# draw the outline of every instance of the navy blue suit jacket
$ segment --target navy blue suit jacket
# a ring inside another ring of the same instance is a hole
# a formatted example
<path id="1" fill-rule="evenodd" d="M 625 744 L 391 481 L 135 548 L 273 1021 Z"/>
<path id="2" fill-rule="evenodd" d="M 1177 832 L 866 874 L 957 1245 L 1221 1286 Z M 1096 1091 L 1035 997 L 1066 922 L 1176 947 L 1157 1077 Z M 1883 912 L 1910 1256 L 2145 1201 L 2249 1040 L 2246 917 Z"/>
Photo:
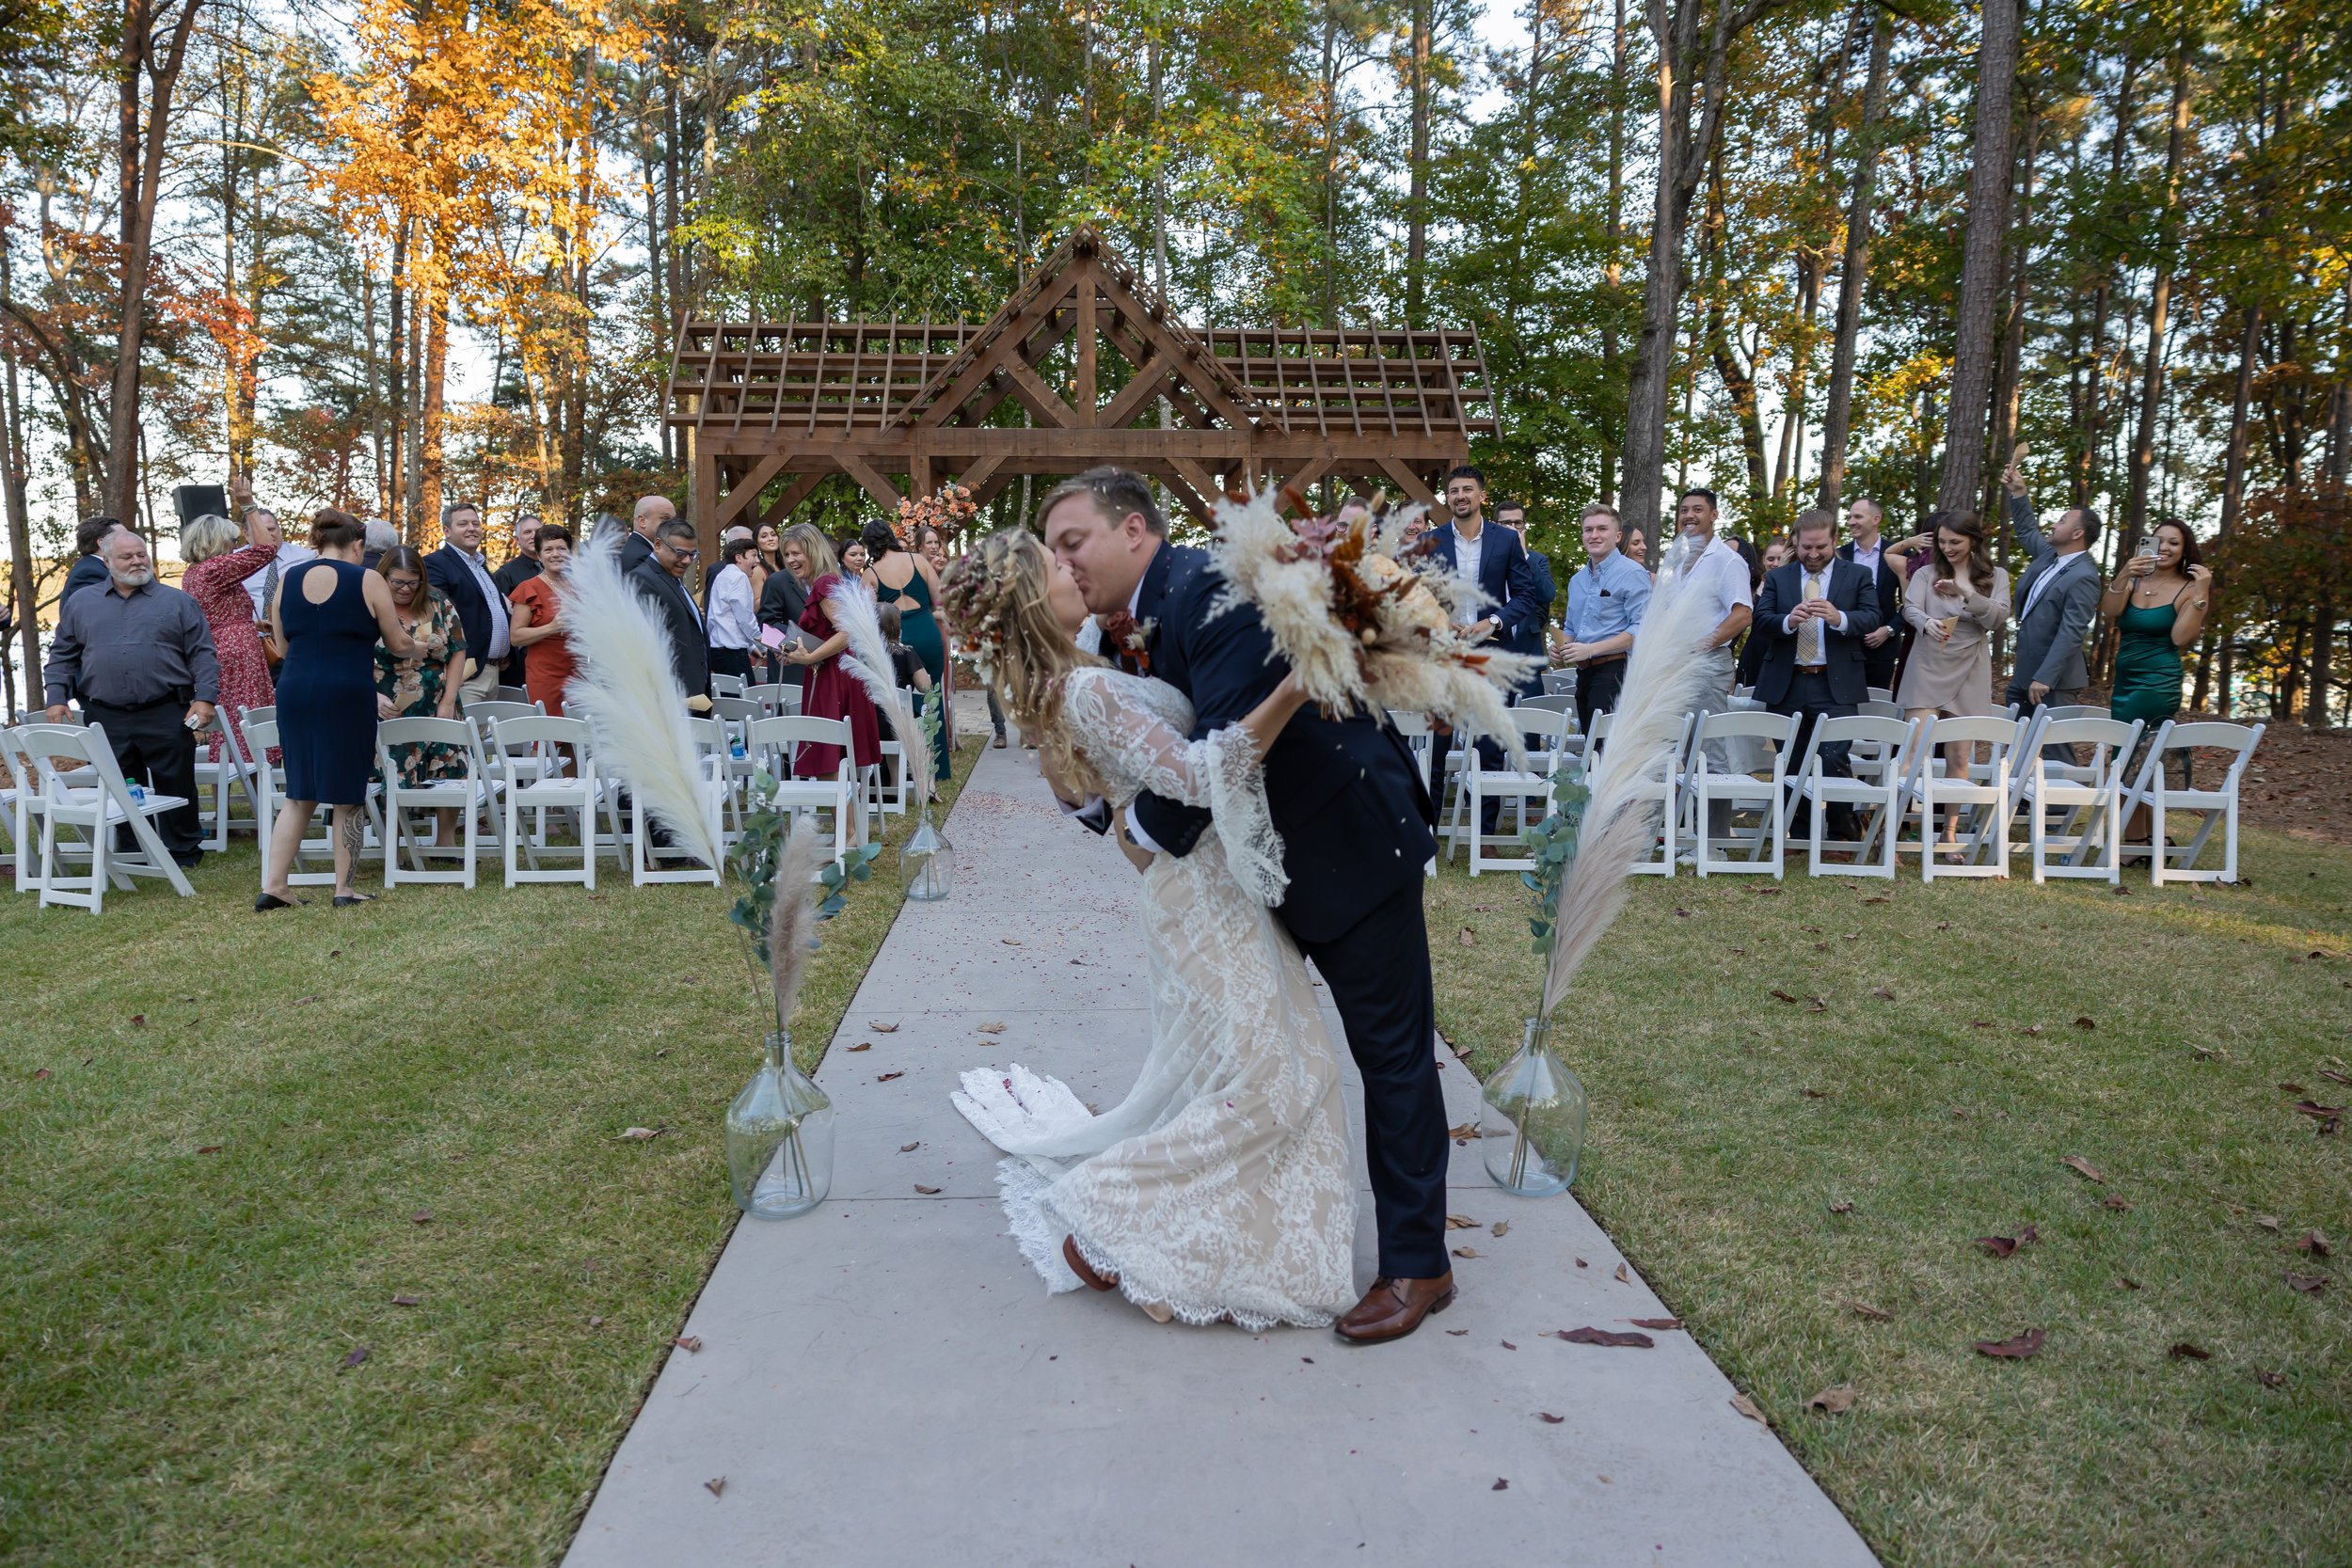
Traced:
<path id="1" fill-rule="evenodd" d="M 1824 677 L 1836 703 L 1857 705 L 1867 697 L 1861 637 L 1879 626 L 1878 597 L 1868 574 L 1850 562 L 1833 557 L 1822 596 L 1845 613 L 1847 623 L 1842 630 L 1823 626 Z M 1769 573 L 1756 597 L 1751 636 L 1763 638 L 1764 650 L 1754 694 L 1772 712 L 1783 712 L 1794 680 L 1798 636 L 1785 629 L 1784 620 L 1804 599 L 1802 562 L 1792 561 Z"/>
<path id="2" fill-rule="evenodd" d="M 1905 625 L 1900 614 L 1905 584 L 1883 552 L 1883 540 L 1881 553 L 1876 563 L 1875 584 L 1880 626 L 1903 629 Z M 1855 547 L 1851 540 L 1838 546 L 1836 554 L 1850 564 L 1854 562 Z"/>
<path id="3" fill-rule="evenodd" d="M 469 655 L 477 664 L 487 664 L 492 637 L 490 607 L 465 558 L 454 546 L 446 543 L 425 557 L 427 581 L 450 598 L 458 612 Z"/>
<path id="4" fill-rule="evenodd" d="M 1543 645 L 1543 626 L 1549 602 L 1549 564 L 1541 583 L 1533 569 L 1529 553 L 1514 531 L 1489 521 L 1483 528 L 1478 586 L 1496 606 L 1490 612 L 1500 623 L 1495 644 L 1508 651 L 1541 652 Z M 1450 522 L 1428 535 L 1430 555 L 1451 573 L 1458 570 L 1456 531 Z M 1532 644 L 1522 647 L 1521 639 L 1532 639 Z"/>
<path id="5" fill-rule="evenodd" d="M 1278 914 L 1302 942 L 1333 941 L 1405 886 L 1419 884 L 1436 847 L 1427 795 L 1402 738 L 1376 714 L 1327 719 L 1311 705 L 1293 718 L 1264 762 L 1271 821 L 1283 837 L 1289 889 Z M 1255 608 L 1244 604 L 1210 617 L 1224 584 L 1203 550 L 1163 543 L 1146 570 L 1136 599 L 1136 621 L 1151 626 L 1146 643 L 1151 674 L 1184 691 L 1195 707 L 1194 740 L 1245 718 L 1287 673 Z M 1188 854 L 1210 820 L 1208 811 L 1146 793 L 1131 808 L 1137 823 L 1166 852 Z"/>

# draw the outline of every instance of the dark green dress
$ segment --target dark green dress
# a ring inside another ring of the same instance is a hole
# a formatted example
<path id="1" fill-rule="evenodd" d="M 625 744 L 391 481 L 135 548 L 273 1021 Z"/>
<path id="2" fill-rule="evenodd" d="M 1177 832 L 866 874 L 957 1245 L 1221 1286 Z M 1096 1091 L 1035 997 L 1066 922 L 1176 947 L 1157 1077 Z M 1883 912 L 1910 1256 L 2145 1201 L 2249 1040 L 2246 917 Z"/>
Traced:
<path id="1" fill-rule="evenodd" d="M 900 607 L 900 641 L 913 652 L 928 673 L 933 693 L 945 693 L 946 648 L 944 637 L 932 608 L 929 585 L 920 569 L 916 567 L 904 587 L 893 591 L 884 586 L 882 592 L 917 600 L 919 608 Z M 946 780 L 951 772 L 952 756 L 947 746 L 935 746 L 934 770 L 936 779 Z"/>
<path id="2" fill-rule="evenodd" d="M 2145 721 L 2151 732 L 2179 712 L 2185 668 L 2171 636 L 2178 616 L 2174 603 L 2153 607 L 2128 606 L 2116 621 L 2120 640 L 2115 659 L 2111 710 L 2113 718 L 2122 721 Z"/>

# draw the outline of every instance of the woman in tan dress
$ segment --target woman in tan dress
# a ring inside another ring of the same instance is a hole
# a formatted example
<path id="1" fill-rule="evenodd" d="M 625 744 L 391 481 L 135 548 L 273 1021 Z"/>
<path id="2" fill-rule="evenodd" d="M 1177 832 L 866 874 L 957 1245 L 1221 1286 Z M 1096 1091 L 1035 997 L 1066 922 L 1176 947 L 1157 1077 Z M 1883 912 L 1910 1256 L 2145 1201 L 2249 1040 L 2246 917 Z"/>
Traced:
<path id="1" fill-rule="evenodd" d="M 1993 716 L 1999 712 L 1992 699 L 1991 638 L 2010 616 L 2010 587 L 2007 572 L 1992 562 L 1980 521 L 1971 514 L 1938 512 L 1930 515 L 1931 531 L 1889 547 L 1888 554 L 1908 557 L 1932 541 L 1931 559 L 1909 571 L 1901 614 L 1916 632 L 1896 697 L 1907 719 L 1931 719 L 1937 716 Z M 1974 746 L 1957 743 L 1947 748 L 1947 773 L 1964 772 Z"/>

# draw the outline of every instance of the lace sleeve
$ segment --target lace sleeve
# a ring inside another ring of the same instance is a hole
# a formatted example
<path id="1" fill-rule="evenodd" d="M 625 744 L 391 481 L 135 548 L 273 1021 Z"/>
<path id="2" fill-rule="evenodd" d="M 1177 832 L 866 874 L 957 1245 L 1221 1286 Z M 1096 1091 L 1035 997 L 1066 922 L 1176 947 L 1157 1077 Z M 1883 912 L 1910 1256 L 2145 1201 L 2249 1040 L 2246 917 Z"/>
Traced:
<path id="1" fill-rule="evenodd" d="M 1139 682 L 1133 699 L 1107 672 L 1087 671 L 1074 675 L 1065 702 L 1065 720 L 1113 797 L 1122 804 L 1144 791 L 1210 811 L 1232 877 L 1253 897 L 1269 907 L 1280 904 L 1287 885 L 1281 839 L 1272 825 L 1256 743 L 1238 724 L 1217 730 L 1197 742 L 1143 701 Z"/>

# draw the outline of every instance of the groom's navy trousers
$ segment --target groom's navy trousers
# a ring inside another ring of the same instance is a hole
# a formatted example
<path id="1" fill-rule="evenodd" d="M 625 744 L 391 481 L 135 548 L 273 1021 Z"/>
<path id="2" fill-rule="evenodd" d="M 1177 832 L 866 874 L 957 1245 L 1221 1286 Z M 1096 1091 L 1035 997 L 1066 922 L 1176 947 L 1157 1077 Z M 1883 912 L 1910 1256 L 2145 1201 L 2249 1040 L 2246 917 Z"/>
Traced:
<path id="1" fill-rule="evenodd" d="M 1380 1275 L 1429 1279 L 1448 1272 L 1443 1225 L 1449 1143 L 1435 1050 L 1434 1006 L 1423 905 L 1423 867 L 1435 851 L 1428 798 L 1401 738 L 1375 715 L 1332 720 L 1309 707 L 1294 717 L 1264 762 L 1271 819 L 1284 840 L 1288 891 L 1277 913 L 1329 989 L 1364 1085 L 1366 1149 L 1379 1238 Z M 1286 672 L 1253 608 L 1243 604 L 1211 614 L 1223 584 L 1200 550 L 1162 544 L 1147 570 L 1137 598 L 1137 623 L 1149 625 L 1150 673 L 1183 690 L 1195 705 L 1195 740 L 1241 720 L 1274 689 Z M 1207 811 L 1146 794 L 1132 808 L 1138 825 L 1168 853 L 1187 854 L 1210 820 Z"/>

